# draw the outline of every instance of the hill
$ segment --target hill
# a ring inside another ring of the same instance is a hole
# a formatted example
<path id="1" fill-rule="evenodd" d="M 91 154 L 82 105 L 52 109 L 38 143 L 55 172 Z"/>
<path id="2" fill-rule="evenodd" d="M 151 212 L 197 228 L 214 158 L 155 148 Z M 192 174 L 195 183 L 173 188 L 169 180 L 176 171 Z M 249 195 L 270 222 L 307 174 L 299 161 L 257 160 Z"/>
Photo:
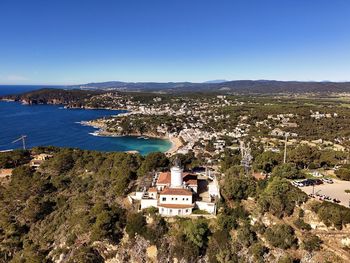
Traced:
<path id="1" fill-rule="evenodd" d="M 137 91 L 166 92 L 176 93 L 179 92 L 208 92 L 231 93 L 236 93 L 247 94 L 251 93 L 258 94 L 293 93 L 315 93 L 350 92 L 350 82 L 313 82 L 291 81 L 259 80 L 234 80 L 236 81 L 215 82 L 210 81 L 203 83 L 181 82 L 169 82 L 165 83 L 151 82 L 126 82 L 114 81 L 98 83 L 90 83 L 77 86 L 76 87 L 91 89 L 112 89 L 128 91 Z"/>

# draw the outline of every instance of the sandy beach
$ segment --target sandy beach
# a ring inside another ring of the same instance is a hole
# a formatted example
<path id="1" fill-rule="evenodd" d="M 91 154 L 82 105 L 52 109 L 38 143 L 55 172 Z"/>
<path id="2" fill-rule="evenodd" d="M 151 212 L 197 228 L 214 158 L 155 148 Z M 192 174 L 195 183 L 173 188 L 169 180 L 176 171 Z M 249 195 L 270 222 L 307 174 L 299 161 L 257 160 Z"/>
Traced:
<path id="1" fill-rule="evenodd" d="M 166 154 L 167 154 L 171 155 L 176 153 L 179 148 L 183 145 L 181 141 L 178 137 L 171 136 L 170 135 L 168 139 L 171 141 L 172 145 L 171 147 L 167 152 L 166 150 Z"/>

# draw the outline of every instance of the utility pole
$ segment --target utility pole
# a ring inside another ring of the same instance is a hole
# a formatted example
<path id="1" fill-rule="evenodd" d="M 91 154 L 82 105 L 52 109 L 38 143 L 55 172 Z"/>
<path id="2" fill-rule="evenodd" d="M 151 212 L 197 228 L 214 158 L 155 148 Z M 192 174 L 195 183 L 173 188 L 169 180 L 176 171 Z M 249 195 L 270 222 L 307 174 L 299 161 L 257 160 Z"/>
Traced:
<path id="1" fill-rule="evenodd" d="M 285 138 L 284 153 L 284 163 L 286 163 L 287 153 L 287 141 L 289 133 L 287 131 L 285 134 Z"/>

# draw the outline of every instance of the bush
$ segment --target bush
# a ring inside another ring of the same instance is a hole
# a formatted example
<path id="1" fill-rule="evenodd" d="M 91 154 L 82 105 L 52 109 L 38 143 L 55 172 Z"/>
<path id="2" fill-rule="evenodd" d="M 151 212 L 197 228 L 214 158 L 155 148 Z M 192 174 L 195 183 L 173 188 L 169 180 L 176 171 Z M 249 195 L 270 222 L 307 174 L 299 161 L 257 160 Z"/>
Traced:
<path id="1" fill-rule="evenodd" d="M 250 248 L 249 252 L 253 255 L 255 260 L 258 262 L 264 262 L 264 256 L 269 250 L 268 248 L 259 243 L 254 243 Z"/>
<path id="2" fill-rule="evenodd" d="M 212 236 L 210 237 L 207 250 L 207 254 L 209 259 L 209 262 L 213 263 L 226 262 L 232 262 L 229 260 L 233 260 L 234 256 L 235 256 L 232 252 L 230 245 L 231 244 L 231 240 L 228 231 L 224 230 L 220 230 L 215 232 L 214 232 Z"/>
<path id="3" fill-rule="evenodd" d="M 194 222 L 188 221 L 184 229 L 184 233 L 188 239 L 200 248 L 202 248 L 206 247 L 208 239 L 209 230 L 207 222 L 203 220 L 198 220 Z"/>
<path id="4" fill-rule="evenodd" d="M 303 241 L 303 248 L 309 252 L 316 251 L 320 250 L 322 242 L 322 241 L 318 236 L 314 235 L 308 235 Z"/>
<path id="5" fill-rule="evenodd" d="M 126 231 L 131 238 L 135 237 L 135 233 L 136 234 L 142 235 L 145 234 L 147 230 L 146 221 L 145 217 L 141 214 L 143 213 L 130 213 L 127 218 Z"/>
<path id="6" fill-rule="evenodd" d="M 248 219 L 248 214 L 242 206 L 238 206 L 230 209 L 226 208 L 223 212 L 224 213 L 219 214 L 218 219 L 218 224 L 221 230 L 225 231 L 229 231 L 232 229 L 236 229 L 238 226 L 239 221 L 247 221 Z"/>
<path id="7" fill-rule="evenodd" d="M 284 224 L 279 224 L 271 227 L 266 230 L 265 235 L 268 241 L 272 246 L 277 247 L 283 249 L 287 249 L 293 247 L 297 245 L 297 238 L 295 237 L 293 228 L 291 226 Z"/>
<path id="8" fill-rule="evenodd" d="M 225 178 L 225 182 L 222 188 L 223 196 L 224 194 L 225 199 L 230 200 L 239 200 L 246 199 L 250 196 L 254 196 L 256 192 L 256 182 L 250 177 L 240 176 L 236 177 L 238 176 L 230 175 L 232 176 L 226 176 Z"/>
<path id="9" fill-rule="evenodd" d="M 287 164 L 282 164 L 275 167 L 272 172 L 272 176 L 276 176 L 281 178 L 294 179 L 298 179 L 303 178 L 305 177 L 303 173 L 302 173 L 296 168 L 294 164 L 286 163 Z"/>
<path id="10" fill-rule="evenodd" d="M 7 152 L 0 152 L 0 169 L 3 168 L 14 168 L 29 162 L 31 158 L 30 153 L 29 151 L 23 150 L 13 150 L 15 151 Z"/>
<path id="11" fill-rule="evenodd" d="M 328 226 L 334 225 L 337 229 L 342 229 L 343 226 L 350 223 L 350 209 L 338 204 L 327 202 L 318 203 L 320 202 L 314 202 L 311 207 L 312 210 L 317 213 L 318 217 Z"/>
<path id="12" fill-rule="evenodd" d="M 267 151 L 257 156 L 254 162 L 254 168 L 258 170 L 261 170 L 267 173 L 268 173 L 272 172 L 273 168 L 282 162 L 282 158 L 281 154 L 269 151 Z"/>
<path id="13" fill-rule="evenodd" d="M 258 202 L 260 209 L 264 212 L 270 212 L 274 215 L 278 217 L 288 216 L 292 214 L 296 205 L 305 202 L 308 198 L 304 192 L 297 188 L 292 185 L 288 180 L 279 178 L 280 177 L 274 177 L 260 196 Z"/>
<path id="14" fill-rule="evenodd" d="M 257 236 L 255 232 L 251 229 L 250 225 L 246 224 L 243 225 L 243 226 L 239 228 L 237 232 L 237 236 L 238 242 L 242 244 L 243 246 L 248 247 L 252 245 L 257 240 Z"/>
<path id="15" fill-rule="evenodd" d="M 305 221 L 303 219 L 299 218 L 297 219 L 293 222 L 297 228 L 303 230 L 307 230 L 307 231 L 311 230 L 311 228 L 310 224 L 305 223 Z"/>
<path id="16" fill-rule="evenodd" d="M 335 171 L 336 176 L 342 180 L 350 181 L 350 169 L 346 168 L 341 168 Z"/>

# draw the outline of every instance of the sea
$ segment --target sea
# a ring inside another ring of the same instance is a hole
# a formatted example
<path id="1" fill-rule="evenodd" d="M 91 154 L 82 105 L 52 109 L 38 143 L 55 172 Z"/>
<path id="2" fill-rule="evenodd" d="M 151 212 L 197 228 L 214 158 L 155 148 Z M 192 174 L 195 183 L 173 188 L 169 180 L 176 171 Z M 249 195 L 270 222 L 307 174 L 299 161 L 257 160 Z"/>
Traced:
<path id="1" fill-rule="evenodd" d="M 28 148 L 36 146 L 51 146 L 68 147 L 109 152 L 122 151 L 138 151 L 141 155 L 146 155 L 151 152 L 164 152 L 171 148 L 171 142 L 167 140 L 131 136 L 109 137 L 95 136 L 96 128 L 81 125 L 80 122 L 119 114 L 126 111 L 102 110 L 66 109 L 61 105 L 23 105 L 17 102 L 10 102 L 0 101 L 0 150 L 5 150 L 18 149 L 22 148 L 22 141 L 12 142 L 23 135 L 27 135 L 26 144 Z M 0 95 L 18 94 L 46 87 L 49 86 L 4 86 L 0 85 Z M 61 86 L 50 86 L 50 88 L 66 88 Z"/>

